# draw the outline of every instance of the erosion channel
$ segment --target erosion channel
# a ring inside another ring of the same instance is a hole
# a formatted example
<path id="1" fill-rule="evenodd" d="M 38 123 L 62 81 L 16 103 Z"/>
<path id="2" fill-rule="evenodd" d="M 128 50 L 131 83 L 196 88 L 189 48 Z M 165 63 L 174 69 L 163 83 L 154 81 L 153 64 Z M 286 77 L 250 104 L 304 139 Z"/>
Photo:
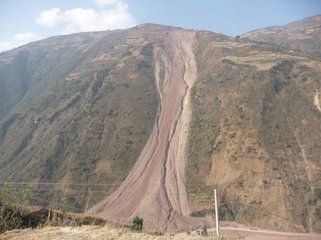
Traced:
<path id="1" fill-rule="evenodd" d="M 189 217 L 189 208 L 185 184 L 185 167 L 186 161 L 185 150 L 188 132 L 188 124 L 191 116 L 190 103 L 190 90 L 196 78 L 197 72 L 193 49 L 193 45 L 195 37 L 195 32 L 175 31 L 168 34 L 161 47 L 154 49 L 156 83 L 160 96 L 160 105 L 154 128 L 151 135 L 132 170 L 118 189 L 105 199 L 90 209 L 89 213 L 123 223 L 129 223 L 133 217 L 138 216 L 142 217 L 147 228 L 163 231 L 173 232 L 184 230 L 189 226 L 201 224 L 199 220 Z M 159 74 L 162 68 L 164 70 L 163 74 Z"/>

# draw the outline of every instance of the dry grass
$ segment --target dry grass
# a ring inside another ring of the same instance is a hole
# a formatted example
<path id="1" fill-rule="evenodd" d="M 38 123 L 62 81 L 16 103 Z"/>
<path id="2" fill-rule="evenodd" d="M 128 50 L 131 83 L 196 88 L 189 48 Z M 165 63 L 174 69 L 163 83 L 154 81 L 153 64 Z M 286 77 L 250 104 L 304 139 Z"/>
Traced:
<path id="1" fill-rule="evenodd" d="M 211 43 L 213 47 L 219 47 L 233 49 L 238 48 L 242 48 L 256 45 L 254 43 L 246 42 L 227 41 L 214 41 Z"/>
<path id="2" fill-rule="evenodd" d="M 148 239 L 157 240 L 197 240 L 214 239 L 211 231 L 209 236 L 189 235 L 183 233 L 176 235 L 158 235 L 146 232 L 135 232 L 131 231 L 127 228 L 122 228 L 108 225 L 103 227 L 99 226 L 66 227 L 48 227 L 37 229 L 13 230 L 0 235 L 0 240 L 33 240 L 37 239 L 46 240 L 110 240 L 114 239 L 121 240 L 150 240 Z M 274 240 L 295 240 L 312 239 L 310 240 L 318 239 L 318 235 L 303 236 L 275 234 L 262 233 L 253 231 L 252 232 L 246 231 L 240 231 L 236 230 L 232 231 L 228 230 L 222 230 L 221 233 L 224 240 L 263 240 L 267 239 Z"/>
<path id="3" fill-rule="evenodd" d="M 130 231 L 128 228 L 116 228 L 108 225 L 103 227 L 99 226 L 93 226 L 71 227 L 46 227 L 42 229 L 30 229 L 10 231 L 4 234 L 0 235 L 0 239 L 3 240 L 15 239 L 16 240 L 31 240 L 35 239 L 50 240 L 62 240 L 64 239 L 73 240 L 110 239 L 117 239 L 121 240 L 130 239 L 139 239 L 143 240 L 154 239 L 162 240 L 171 239 L 176 240 L 185 239 L 189 240 L 196 239 L 202 239 L 198 236 L 188 236 L 184 235 L 178 236 L 169 236 L 171 235 L 158 236 L 150 233 L 142 232 L 142 233 Z"/>
<path id="4" fill-rule="evenodd" d="M 313 212 L 315 207 L 308 205 L 313 199 L 311 188 L 320 178 L 315 177 L 311 183 L 306 179 L 306 175 L 317 176 L 319 157 L 312 151 L 319 152 L 320 148 L 316 139 L 320 136 L 319 112 L 316 108 L 314 102 L 316 91 L 319 92 L 319 61 L 302 55 L 295 55 L 295 52 L 283 52 L 255 46 L 226 49 L 221 40 L 215 42 L 217 38 L 213 36 L 199 36 L 196 56 L 198 67 L 198 80 L 194 86 L 192 97 L 193 116 L 198 118 L 195 124 L 190 126 L 190 137 L 194 132 L 196 137 L 192 137 L 189 146 L 190 155 L 187 169 L 189 197 L 193 214 L 202 216 L 211 211 L 210 204 L 213 190 L 205 192 L 207 186 L 216 186 L 219 192 L 219 202 L 226 202 L 221 208 L 221 217 L 226 220 L 277 230 L 288 229 L 295 231 L 309 231 L 309 223 L 312 228 L 319 228 L 319 220 Z M 306 167 L 300 148 L 301 141 L 305 142 L 302 149 L 309 151 L 308 163 L 314 167 Z M 210 126 L 214 125 L 219 126 L 219 131 L 216 135 L 210 132 Z M 278 206 L 277 216 L 267 206 Z M 303 119 L 309 120 L 309 128 L 302 124 Z M 310 218 L 303 214 L 308 210 Z M 287 217 L 290 221 L 282 221 Z M 192 188 L 193 184 L 199 187 Z"/>
<path id="5" fill-rule="evenodd" d="M 279 53 L 275 52 L 263 51 L 251 51 L 250 54 L 242 56 L 228 56 L 222 59 L 224 59 L 229 60 L 237 64 L 244 64 L 248 65 L 255 66 L 260 70 L 268 70 L 275 66 L 282 61 L 292 59 L 297 62 L 301 64 L 304 64 L 311 68 L 316 70 L 320 70 L 321 69 L 321 65 L 319 61 L 312 60 L 312 59 L 300 56 L 297 56 L 289 54 L 279 52 Z"/>

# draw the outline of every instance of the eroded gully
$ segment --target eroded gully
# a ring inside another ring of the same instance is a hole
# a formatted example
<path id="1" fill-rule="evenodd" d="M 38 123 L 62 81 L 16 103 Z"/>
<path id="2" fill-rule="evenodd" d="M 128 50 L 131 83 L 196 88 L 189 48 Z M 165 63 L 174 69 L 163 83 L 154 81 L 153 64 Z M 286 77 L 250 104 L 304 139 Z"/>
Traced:
<path id="1" fill-rule="evenodd" d="M 128 176 L 115 192 L 89 210 L 90 213 L 122 223 L 129 223 L 133 217 L 138 216 L 143 217 L 145 226 L 150 229 L 173 232 L 187 229 L 192 225 L 200 224 L 200 220 L 188 217 L 189 209 L 185 184 L 185 167 L 186 161 L 185 150 L 188 133 L 188 125 L 191 116 L 190 103 L 190 90 L 196 78 L 196 66 L 193 47 L 195 32 L 176 31 L 170 33 L 161 47 L 157 47 L 154 52 L 156 85 L 160 96 L 160 105 L 153 131 L 138 159 Z M 164 70 L 164 79 L 160 79 L 160 71 Z"/>

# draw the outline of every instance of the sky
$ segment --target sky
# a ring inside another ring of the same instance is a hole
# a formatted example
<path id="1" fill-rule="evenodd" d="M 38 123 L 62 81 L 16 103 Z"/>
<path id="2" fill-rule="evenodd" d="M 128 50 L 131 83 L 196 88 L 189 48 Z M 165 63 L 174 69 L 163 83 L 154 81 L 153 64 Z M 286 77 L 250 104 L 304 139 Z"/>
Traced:
<path id="1" fill-rule="evenodd" d="M 11 49 L 24 44 L 51 36 L 78 32 L 108 30 L 128 28 L 143 23 L 156 23 L 166 25 L 177 26 L 189 29 L 206 30 L 225 34 L 231 36 L 235 36 L 256 29 L 271 26 L 282 25 L 311 16 L 321 14 L 321 0 L 0 0 L 0 52 Z"/>

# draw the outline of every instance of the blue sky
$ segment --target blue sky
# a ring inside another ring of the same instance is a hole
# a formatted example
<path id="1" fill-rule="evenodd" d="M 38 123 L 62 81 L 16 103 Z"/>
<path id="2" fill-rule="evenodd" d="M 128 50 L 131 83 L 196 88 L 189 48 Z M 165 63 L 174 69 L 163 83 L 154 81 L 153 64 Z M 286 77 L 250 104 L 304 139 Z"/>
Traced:
<path id="1" fill-rule="evenodd" d="M 277 25 L 281 25 L 310 16 L 321 14 L 321 0 L 196 0 L 126 0 L 0 0 L 0 52 L 9 49 L 50 36 L 77 32 L 125 28 L 146 22 L 177 26 L 187 28 L 208 30 L 234 36 L 259 28 Z"/>

